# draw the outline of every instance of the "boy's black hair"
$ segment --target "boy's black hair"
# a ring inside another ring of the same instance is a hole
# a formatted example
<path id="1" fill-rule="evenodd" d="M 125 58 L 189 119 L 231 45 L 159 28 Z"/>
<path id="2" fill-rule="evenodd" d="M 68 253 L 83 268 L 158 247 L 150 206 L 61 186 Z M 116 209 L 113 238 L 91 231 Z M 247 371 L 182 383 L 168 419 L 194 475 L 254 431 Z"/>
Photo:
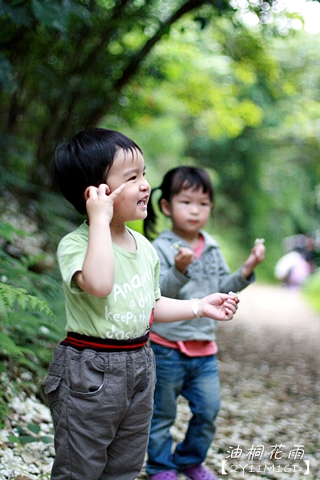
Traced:
<path id="1" fill-rule="evenodd" d="M 84 193 L 87 187 L 92 186 L 98 187 L 102 183 L 106 183 L 106 179 L 109 171 L 113 164 L 117 151 L 122 148 L 125 151 L 130 151 L 133 155 L 135 150 L 142 153 L 140 147 L 128 137 L 121 133 L 116 131 L 103 128 L 92 128 L 80 132 L 68 141 L 64 142 L 57 147 L 54 155 L 52 173 L 52 178 L 54 185 L 56 185 L 64 196 L 75 208 L 81 214 L 86 214 L 86 201 L 84 197 Z"/>
<path id="2" fill-rule="evenodd" d="M 199 167 L 187 166 L 181 166 L 170 170 L 166 173 L 160 186 L 152 189 L 148 205 L 148 214 L 144 222 L 144 233 L 147 238 L 151 239 L 157 235 L 156 227 L 157 219 L 156 213 L 152 204 L 152 196 L 155 191 L 159 189 L 161 190 L 161 195 L 158 201 L 158 205 L 161 212 L 161 200 L 164 199 L 170 202 L 173 196 L 177 194 L 182 190 L 187 189 L 191 189 L 196 191 L 201 189 L 204 193 L 208 193 L 208 194 L 212 204 L 214 201 L 214 188 L 208 173 L 205 169 Z"/>

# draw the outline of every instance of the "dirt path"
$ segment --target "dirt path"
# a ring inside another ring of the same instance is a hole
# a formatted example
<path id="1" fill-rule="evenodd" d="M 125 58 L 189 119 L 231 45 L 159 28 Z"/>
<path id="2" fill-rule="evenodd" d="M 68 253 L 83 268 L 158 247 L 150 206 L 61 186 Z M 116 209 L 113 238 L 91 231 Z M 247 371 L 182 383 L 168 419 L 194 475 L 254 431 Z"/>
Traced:
<path id="1" fill-rule="evenodd" d="M 320 359 L 319 350 L 320 328 L 320 316 L 311 309 L 298 291 L 278 286 L 255 284 L 242 291 L 239 309 L 234 319 L 220 326 L 218 330 L 222 406 L 217 423 L 218 427 L 216 437 L 207 462 L 220 475 L 230 447 L 240 446 L 245 453 L 258 444 L 265 448 L 265 456 L 259 461 L 255 461 L 245 472 L 241 472 L 240 461 L 234 461 L 234 469 L 229 465 L 228 475 L 219 477 L 235 480 L 242 478 L 249 480 L 264 478 L 286 480 L 297 479 L 320 480 L 320 440 L 319 436 L 320 378 Z M 304 456 L 300 463 L 287 458 L 295 445 L 303 445 Z M 274 445 L 282 445 L 283 452 L 279 455 L 279 460 L 270 465 L 267 455 Z M 306 477 L 307 465 L 307 460 L 310 470 Z M 242 465 L 246 463 L 246 458 L 242 457 Z"/>
<path id="2" fill-rule="evenodd" d="M 282 329 L 303 328 L 308 327 L 310 334 L 314 331 L 320 332 L 320 315 L 310 308 L 302 296 L 299 290 L 291 289 L 280 286 L 258 284 L 251 285 L 240 294 L 241 300 L 236 320 L 240 322 L 245 322 L 267 324 L 273 327 L 281 327 Z"/>
<path id="3" fill-rule="evenodd" d="M 312 369 L 319 364 L 320 314 L 316 313 L 306 302 L 299 291 L 286 288 L 280 286 L 253 284 L 239 294 L 241 299 L 237 313 L 232 321 L 219 326 L 218 333 L 218 340 L 223 350 L 230 348 L 230 355 L 234 358 L 232 351 L 234 347 L 237 352 L 240 348 L 242 355 L 247 357 L 253 354 L 257 355 L 265 362 L 271 361 L 281 367 L 294 362 L 294 356 L 298 361 L 307 362 Z M 232 347 L 233 343 L 239 344 Z"/>

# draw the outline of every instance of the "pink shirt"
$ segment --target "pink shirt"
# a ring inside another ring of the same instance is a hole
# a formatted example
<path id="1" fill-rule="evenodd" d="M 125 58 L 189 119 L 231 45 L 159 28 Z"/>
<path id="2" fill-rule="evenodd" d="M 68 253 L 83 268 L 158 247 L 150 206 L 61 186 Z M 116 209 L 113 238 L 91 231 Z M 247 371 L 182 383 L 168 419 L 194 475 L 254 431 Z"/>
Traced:
<path id="1" fill-rule="evenodd" d="M 151 331 L 150 334 L 150 340 L 155 343 L 171 348 L 178 349 L 187 356 L 191 357 L 204 356 L 208 356 L 213 355 L 217 353 L 218 349 L 217 345 L 215 341 L 209 341 L 193 340 L 172 342 Z M 202 235 L 200 235 L 198 245 L 193 249 L 195 257 L 199 259 L 204 249 L 205 244 L 204 239 Z"/>

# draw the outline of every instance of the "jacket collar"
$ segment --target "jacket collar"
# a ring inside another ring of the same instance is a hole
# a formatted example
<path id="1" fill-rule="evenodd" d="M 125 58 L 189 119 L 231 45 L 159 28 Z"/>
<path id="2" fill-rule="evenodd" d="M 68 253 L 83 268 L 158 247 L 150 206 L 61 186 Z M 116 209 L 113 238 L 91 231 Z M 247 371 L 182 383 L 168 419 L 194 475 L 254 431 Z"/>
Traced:
<path id="1" fill-rule="evenodd" d="M 166 240 L 170 242 L 170 243 L 174 243 L 178 242 L 180 246 L 190 247 L 187 242 L 173 232 L 169 230 L 164 230 L 160 235 L 161 238 Z M 200 230 L 201 235 L 204 237 L 205 241 L 205 249 L 209 248 L 207 247 L 212 247 L 217 248 L 219 247 L 218 243 L 206 232 L 204 230 Z"/>

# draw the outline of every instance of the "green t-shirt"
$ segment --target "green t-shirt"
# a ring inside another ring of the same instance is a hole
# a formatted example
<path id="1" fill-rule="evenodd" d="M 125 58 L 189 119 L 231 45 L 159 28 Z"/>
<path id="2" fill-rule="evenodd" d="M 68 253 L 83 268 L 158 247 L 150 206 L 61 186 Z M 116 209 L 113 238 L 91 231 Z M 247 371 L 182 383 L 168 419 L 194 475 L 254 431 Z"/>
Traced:
<path id="1" fill-rule="evenodd" d="M 118 246 L 113 244 L 115 259 L 115 277 L 113 290 L 108 296 L 100 298 L 88 294 L 81 290 L 72 277 L 77 271 L 81 271 L 87 250 L 89 229 L 87 223 L 83 223 L 79 228 L 67 235 L 60 241 L 57 252 L 59 265 L 63 281 L 67 322 L 66 327 L 67 331 L 95 337 L 122 340 L 137 338 L 144 335 L 148 330 L 152 322 L 155 302 L 161 295 L 158 282 L 160 266 L 159 258 L 153 246 L 138 232 L 128 229 L 135 239 L 137 247 L 136 252 L 130 252 Z"/>

